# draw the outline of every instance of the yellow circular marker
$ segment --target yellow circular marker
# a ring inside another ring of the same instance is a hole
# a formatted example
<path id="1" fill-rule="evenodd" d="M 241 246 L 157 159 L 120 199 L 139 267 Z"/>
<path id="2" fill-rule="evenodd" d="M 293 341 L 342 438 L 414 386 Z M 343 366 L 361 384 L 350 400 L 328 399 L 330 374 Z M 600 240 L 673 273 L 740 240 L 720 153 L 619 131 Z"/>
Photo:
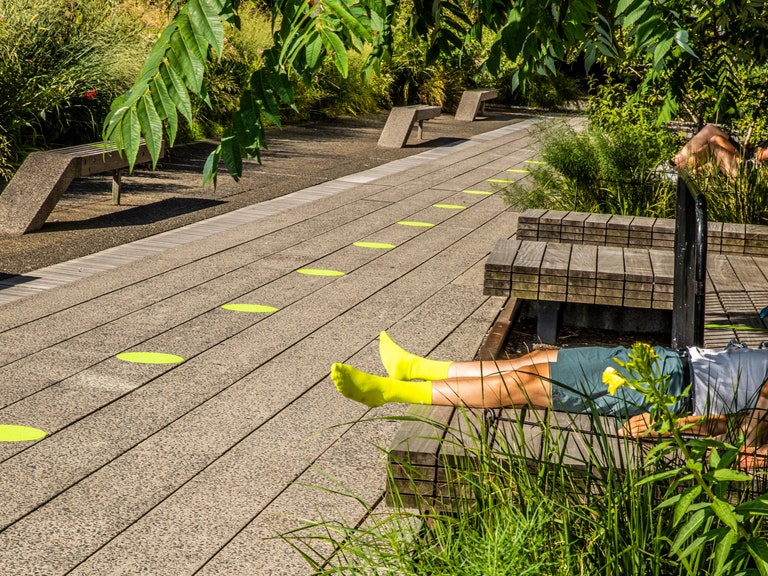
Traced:
<path id="1" fill-rule="evenodd" d="M 494 183 L 511 183 L 515 182 L 513 180 L 503 179 L 489 179 L 486 181 Z"/>
<path id="2" fill-rule="evenodd" d="M 507 169 L 506 172 L 515 173 L 525 174 L 529 174 L 530 172 L 529 170 L 525 169 Z"/>
<path id="3" fill-rule="evenodd" d="M 494 193 L 489 191 L 475 190 L 463 190 L 463 193 L 474 195 L 491 195 Z"/>
<path id="4" fill-rule="evenodd" d="M 543 161 L 535 160 L 525 160 L 524 163 L 536 165 L 546 165 L 547 163 Z"/>
<path id="5" fill-rule="evenodd" d="M 184 361 L 182 357 L 175 355 L 166 353 L 154 352 L 125 352 L 123 353 L 117 354 L 116 358 L 128 362 L 144 364 L 173 364 L 180 363 Z"/>
<path id="6" fill-rule="evenodd" d="M 272 313 L 278 311 L 278 309 L 274 307 L 265 305 L 242 303 L 230 303 L 222 305 L 222 308 L 231 311 L 250 313 Z"/>
<path id="7" fill-rule="evenodd" d="M 334 270 L 316 269 L 307 268 L 297 269 L 298 273 L 306 275 L 315 276 L 327 276 L 329 277 L 342 276 L 345 274 L 343 272 Z"/>
<path id="8" fill-rule="evenodd" d="M 462 205 L 446 204 L 434 204 L 433 206 L 437 208 L 448 209 L 461 210 L 466 208 L 467 207 Z"/>
<path id="9" fill-rule="evenodd" d="M 422 227 L 432 227 L 435 225 L 432 223 L 417 221 L 400 221 L 396 223 L 403 226 Z"/>
<path id="10" fill-rule="evenodd" d="M 357 247 L 377 249 L 392 249 L 396 247 L 395 245 L 385 243 L 369 242 L 364 242 L 354 242 L 353 245 Z"/>
<path id="11" fill-rule="evenodd" d="M 44 438 L 47 434 L 45 431 L 32 427 L 17 425 L 0 425 L 0 442 L 21 442 L 38 440 Z"/>

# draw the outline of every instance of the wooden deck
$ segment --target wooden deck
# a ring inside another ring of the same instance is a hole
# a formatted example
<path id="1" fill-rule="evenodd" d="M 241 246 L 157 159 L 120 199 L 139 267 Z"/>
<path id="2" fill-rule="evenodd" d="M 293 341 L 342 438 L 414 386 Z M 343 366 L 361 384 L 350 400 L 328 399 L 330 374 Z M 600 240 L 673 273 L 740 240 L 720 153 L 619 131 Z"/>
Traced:
<path id="1" fill-rule="evenodd" d="M 504 300 L 482 295 L 483 264 L 498 236 L 515 230 L 516 217 L 497 195 L 466 194 L 464 190 L 498 190 L 488 180 L 510 178 L 508 171 L 534 156 L 527 130 L 532 121 L 521 121 L 499 131 L 344 179 L 182 230 L 5 282 L 2 289 L 0 371 L 3 392 L 0 422 L 37 427 L 49 434 L 38 442 L 0 443 L 0 575 L 32 575 L 300 575 L 311 571 L 297 551 L 276 535 L 320 518 L 364 521 L 367 510 L 336 492 L 341 486 L 375 506 L 383 500 L 386 468 L 381 449 L 389 446 L 399 423 L 379 418 L 404 414 L 407 407 L 395 404 L 371 411 L 340 396 L 327 376 L 331 363 L 341 360 L 380 374 L 376 337 L 383 328 L 417 353 L 447 358 L 467 357 L 477 350 Z M 165 352 L 183 357 L 181 364 L 130 364 L 115 355 L 129 351 Z M 242 313 L 222 308 L 229 303 L 269 305 L 278 309 L 271 313 Z M 304 268 L 340 271 L 344 276 L 315 276 L 296 273 Z M 357 241 L 388 243 L 395 248 L 375 249 L 353 245 Z"/>

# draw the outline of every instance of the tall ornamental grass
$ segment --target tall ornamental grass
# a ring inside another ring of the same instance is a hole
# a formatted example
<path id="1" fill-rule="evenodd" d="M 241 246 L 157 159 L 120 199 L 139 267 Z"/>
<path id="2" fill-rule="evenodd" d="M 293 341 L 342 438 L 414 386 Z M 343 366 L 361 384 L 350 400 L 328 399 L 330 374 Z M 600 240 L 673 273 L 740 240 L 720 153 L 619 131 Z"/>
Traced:
<path id="1" fill-rule="evenodd" d="M 503 191 L 506 202 L 517 209 L 538 208 L 644 216 L 672 217 L 674 213 L 676 184 L 669 176 L 667 162 L 677 151 L 679 144 L 670 133 L 649 123 L 639 122 L 603 128 L 593 125 L 578 131 L 566 122 L 542 123 L 537 136 L 544 165 L 532 165 L 530 177 L 508 187 Z"/>
<path id="2" fill-rule="evenodd" d="M 634 387 L 653 403 L 651 428 L 653 437 L 640 440 L 617 434 L 620 421 L 592 414 L 571 416 L 561 413 L 521 410 L 504 411 L 507 426 L 495 426 L 490 418 L 477 417 L 477 411 L 463 411 L 462 431 L 449 429 L 441 453 L 461 456 L 445 458 L 446 483 L 441 497 L 420 500 L 420 507 L 406 507 L 396 489 L 390 496 L 396 506 L 385 508 L 348 495 L 358 503 L 360 521 L 328 520 L 307 522 L 282 536 L 302 553 L 316 575 L 570 576 L 574 575 L 633 576 L 766 574 L 768 569 L 767 519 L 768 499 L 765 493 L 765 472 L 745 472 L 741 465 L 750 458 L 739 414 L 733 418 L 729 432 L 720 437 L 698 438 L 669 411 L 675 399 L 666 394 L 667 378 L 655 372 L 651 347 L 635 344 L 623 375 L 603 375 L 610 391 L 622 386 Z M 412 466 L 413 491 L 433 478 Z M 418 419 L 440 430 L 443 425 Z"/>
<path id="3" fill-rule="evenodd" d="M 141 36 L 141 26 L 131 19 L 118 3 L 108 0 L 0 0 L 0 156 L 0 177 L 9 178 L 11 166 L 18 165 L 28 151 L 59 145 L 98 139 L 101 127 L 101 121 L 113 98 L 128 87 L 137 73 L 143 59 L 146 39 Z"/>

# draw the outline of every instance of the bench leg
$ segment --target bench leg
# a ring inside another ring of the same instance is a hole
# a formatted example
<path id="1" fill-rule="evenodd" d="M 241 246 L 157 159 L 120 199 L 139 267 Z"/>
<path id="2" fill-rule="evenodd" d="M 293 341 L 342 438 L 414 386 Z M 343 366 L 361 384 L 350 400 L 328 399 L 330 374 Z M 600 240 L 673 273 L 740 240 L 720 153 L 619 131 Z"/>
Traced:
<path id="1" fill-rule="evenodd" d="M 113 205 L 120 205 L 121 184 L 122 170 L 114 170 L 112 173 L 113 180 L 112 183 L 112 193 Z"/>
<path id="2" fill-rule="evenodd" d="M 552 345 L 556 344 L 562 316 L 562 303 L 549 301 L 536 301 L 537 319 L 537 336 L 542 343 Z"/>
<path id="3" fill-rule="evenodd" d="M 420 140 L 422 140 L 423 130 L 423 120 L 419 120 L 418 123 L 418 130 L 417 132 L 419 141 Z"/>

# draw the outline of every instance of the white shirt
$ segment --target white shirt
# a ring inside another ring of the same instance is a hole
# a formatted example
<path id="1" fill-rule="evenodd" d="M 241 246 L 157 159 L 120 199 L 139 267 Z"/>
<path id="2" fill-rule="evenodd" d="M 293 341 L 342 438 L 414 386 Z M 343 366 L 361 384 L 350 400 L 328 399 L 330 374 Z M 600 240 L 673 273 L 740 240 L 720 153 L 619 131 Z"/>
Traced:
<path id="1" fill-rule="evenodd" d="M 694 347 L 688 348 L 690 373 L 693 383 L 693 415 L 731 414 L 739 411 L 753 409 L 762 389 L 763 384 L 768 378 L 768 349 L 758 349 L 731 347 L 724 350 L 710 350 Z"/>

